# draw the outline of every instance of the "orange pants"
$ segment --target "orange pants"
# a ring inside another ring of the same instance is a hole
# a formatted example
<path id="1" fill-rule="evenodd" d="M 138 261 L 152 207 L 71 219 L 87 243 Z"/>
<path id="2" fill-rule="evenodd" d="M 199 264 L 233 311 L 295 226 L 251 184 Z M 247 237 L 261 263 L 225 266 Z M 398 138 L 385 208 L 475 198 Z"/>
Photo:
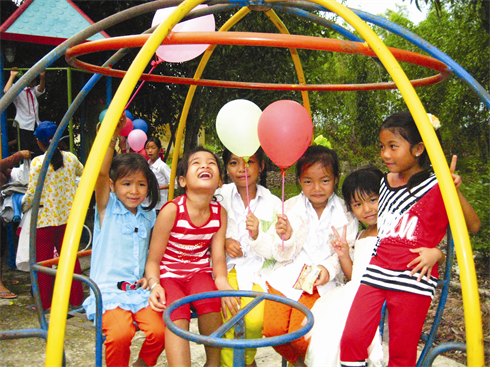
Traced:
<path id="1" fill-rule="evenodd" d="M 295 331 L 301 328 L 305 315 L 297 309 L 284 304 L 268 300 L 265 300 L 264 313 L 264 325 L 262 334 L 266 337 L 273 337 L 287 334 Z M 289 343 L 273 346 L 274 349 L 290 363 L 295 363 L 300 358 L 304 361 L 309 343 L 303 336 L 301 338 Z M 315 303 L 320 297 L 315 287 L 313 294 L 303 293 L 298 302 L 311 309 Z M 269 285 L 269 293 L 277 295 L 284 296 L 284 295 Z"/>
<path id="2" fill-rule="evenodd" d="M 105 344 L 106 348 L 105 358 L 107 366 L 129 366 L 130 354 L 130 346 L 133 338 L 136 332 L 136 327 L 132 321 L 136 322 L 140 330 L 145 333 L 146 339 L 142 346 L 139 356 L 147 365 L 152 366 L 156 365 L 158 358 L 164 349 L 165 341 L 165 325 L 163 321 L 163 314 L 152 310 L 150 305 L 134 314 L 130 311 L 119 308 L 108 310 L 102 315 L 102 328 L 106 338 Z"/>

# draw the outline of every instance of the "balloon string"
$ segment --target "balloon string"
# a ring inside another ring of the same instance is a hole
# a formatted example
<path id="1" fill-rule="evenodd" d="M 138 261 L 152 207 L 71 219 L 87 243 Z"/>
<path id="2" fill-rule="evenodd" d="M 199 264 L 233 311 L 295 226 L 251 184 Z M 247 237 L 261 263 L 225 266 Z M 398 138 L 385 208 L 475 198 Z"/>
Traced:
<path id="1" fill-rule="evenodd" d="M 125 108 L 126 110 L 130 104 L 146 81 L 144 80 L 143 80 L 136 91 L 131 98 L 127 104 Z M 154 59 L 151 63 L 152 67 L 148 74 L 151 74 L 152 72 L 158 64 L 162 62 L 164 60 L 155 61 Z"/>
<path id="2" fill-rule="evenodd" d="M 283 168 L 281 168 L 282 182 L 282 214 L 284 215 L 284 206 L 285 188 L 285 172 Z M 282 235 L 282 251 L 284 251 L 284 232 Z"/>
<path id="3" fill-rule="evenodd" d="M 247 201 L 247 205 L 248 211 L 247 209 L 247 214 L 251 212 L 250 205 L 249 191 L 248 178 L 248 164 L 249 163 L 245 162 L 245 173 L 246 185 Z M 253 231 L 249 230 L 249 236 L 252 237 L 252 232 Z"/>

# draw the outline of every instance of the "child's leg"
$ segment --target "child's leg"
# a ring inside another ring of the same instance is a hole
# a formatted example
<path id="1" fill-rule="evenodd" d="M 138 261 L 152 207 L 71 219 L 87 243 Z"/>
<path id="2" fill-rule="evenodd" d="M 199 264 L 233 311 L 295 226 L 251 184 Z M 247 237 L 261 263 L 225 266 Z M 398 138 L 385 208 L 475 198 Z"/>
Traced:
<path id="1" fill-rule="evenodd" d="M 423 326 L 431 301 L 431 297 L 406 292 L 392 291 L 387 291 L 387 303 L 389 326 L 389 366 L 415 366 L 417 357 L 417 346 L 419 341 Z"/>
<path id="2" fill-rule="evenodd" d="M 168 364 L 170 367 L 174 366 L 178 367 L 182 367 L 191 366 L 191 357 L 189 341 L 181 338 L 166 328 L 165 333 L 165 339 L 166 353 Z M 173 320 L 176 326 L 185 330 L 189 330 L 189 321 L 185 319 L 179 319 L 177 320 Z"/>
<path id="3" fill-rule="evenodd" d="M 73 280 L 72 283 L 69 303 L 73 306 L 80 306 L 83 302 L 83 291 L 82 282 Z M 60 255 L 61 253 L 61 249 L 64 235 L 66 228 L 66 224 L 61 226 L 57 226 L 55 235 L 56 236 L 55 245 L 57 250 Z M 74 271 L 74 274 L 82 275 L 80 263 L 78 259 L 76 259 Z"/>
<path id="4" fill-rule="evenodd" d="M 128 311 L 118 308 L 111 310 L 107 310 L 102 317 L 102 327 L 103 331 L 106 336 L 105 345 L 106 349 L 105 356 L 107 366 L 128 366 L 130 358 L 130 346 L 136 331 L 136 328 L 133 323 L 133 314 L 129 311 Z"/>
<path id="5" fill-rule="evenodd" d="M 147 307 L 137 312 L 133 317 L 140 329 L 145 333 L 146 337 L 139 354 L 139 356 L 148 366 L 152 366 L 156 365 L 158 358 L 163 351 L 165 346 L 165 325 L 163 321 L 163 313 L 152 310 L 150 306 Z"/>
<path id="6" fill-rule="evenodd" d="M 343 366 L 359 366 L 359 361 L 365 361 L 368 357 L 368 349 L 375 335 L 381 316 L 381 309 L 386 296 L 386 291 L 361 284 L 352 304 L 343 333 L 340 345 L 340 359 Z"/>
<path id="7" fill-rule="evenodd" d="M 215 312 L 199 315 L 198 318 L 199 331 L 201 335 L 210 335 L 222 325 L 222 317 L 220 312 Z M 213 366 L 220 367 L 220 354 L 221 348 L 217 348 L 208 346 L 205 346 L 206 357 L 207 363 L 204 365 L 209 367 Z"/>
<path id="8" fill-rule="evenodd" d="M 262 302 L 245 316 L 245 335 L 246 339 L 260 339 L 262 336 L 264 309 L 264 302 Z M 221 366 L 226 367 L 233 367 L 233 348 L 221 348 Z M 246 366 L 253 365 L 257 351 L 257 348 L 247 348 L 245 351 L 245 360 Z M 238 289 L 238 287 L 235 268 L 228 273 L 228 280 L 230 284 L 234 289 Z M 231 329 L 223 335 L 227 339 L 234 339 L 234 328 Z M 241 299 L 241 308 L 244 307 L 254 299 L 246 297 Z M 258 292 L 264 292 L 260 285 L 254 284 L 252 290 Z M 231 313 L 228 311 L 227 319 L 225 321 L 231 317 Z"/>
<path id="9" fill-rule="evenodd" d="M 51 259 L 53 258 L 55 238 L 55 234 L 52 227 L 37 228 L 36 249 L 36 261 L 39 262 Z M 49 309 L 51 306 L 52 295 L 53 291 L 54 277 L 45 273 L 37 272 L 39 288 L 40 297 L 43 309 Z"/>

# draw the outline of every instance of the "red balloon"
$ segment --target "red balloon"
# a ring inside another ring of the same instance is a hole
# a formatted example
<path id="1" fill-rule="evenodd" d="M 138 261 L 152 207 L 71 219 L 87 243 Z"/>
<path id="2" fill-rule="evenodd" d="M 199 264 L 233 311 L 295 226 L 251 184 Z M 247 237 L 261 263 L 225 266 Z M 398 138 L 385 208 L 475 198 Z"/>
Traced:
<path id="1" fill-rule="evenodd" d="M 126 122 L 125 126 L 121 129 L 120 134 L 122 136 L 128 136 L 129 134 L 133 129 L 133 124 L 131 120 L 132 119 L 126 118 Z"/>
<path id="2" fill-rule="evenodd" d="M 294 164 L 303 154 L 311 143 L 313 132 L 313 127 L 311 117 L 306 109 L 300 103 L 290 100 L 281 100 L 273 103 L 263 110 L 258 123 L 258 135 L 261 146 L 270 159 L 279 167 L 284 169 Z"/>
<path id="3" fill-rule="evenodd" d="M 149 158 L 146 152 L 146 149 L 144 148 L 142 149 L 138 152 L 141 155 L 148 161 Z"/>

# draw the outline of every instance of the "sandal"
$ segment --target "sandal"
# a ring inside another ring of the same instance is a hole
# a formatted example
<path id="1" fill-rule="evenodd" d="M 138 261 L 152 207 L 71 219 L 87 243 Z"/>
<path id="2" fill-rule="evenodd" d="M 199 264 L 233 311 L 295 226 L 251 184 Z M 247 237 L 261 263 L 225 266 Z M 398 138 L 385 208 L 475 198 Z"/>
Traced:
<path id="1" fill-rule="evenodd" d="M 14 293 L 10 291 L 3 291 L 5 292 L 0 292 L 0 299 L 16 299 L 17 297 L 18 296 Z"/>

